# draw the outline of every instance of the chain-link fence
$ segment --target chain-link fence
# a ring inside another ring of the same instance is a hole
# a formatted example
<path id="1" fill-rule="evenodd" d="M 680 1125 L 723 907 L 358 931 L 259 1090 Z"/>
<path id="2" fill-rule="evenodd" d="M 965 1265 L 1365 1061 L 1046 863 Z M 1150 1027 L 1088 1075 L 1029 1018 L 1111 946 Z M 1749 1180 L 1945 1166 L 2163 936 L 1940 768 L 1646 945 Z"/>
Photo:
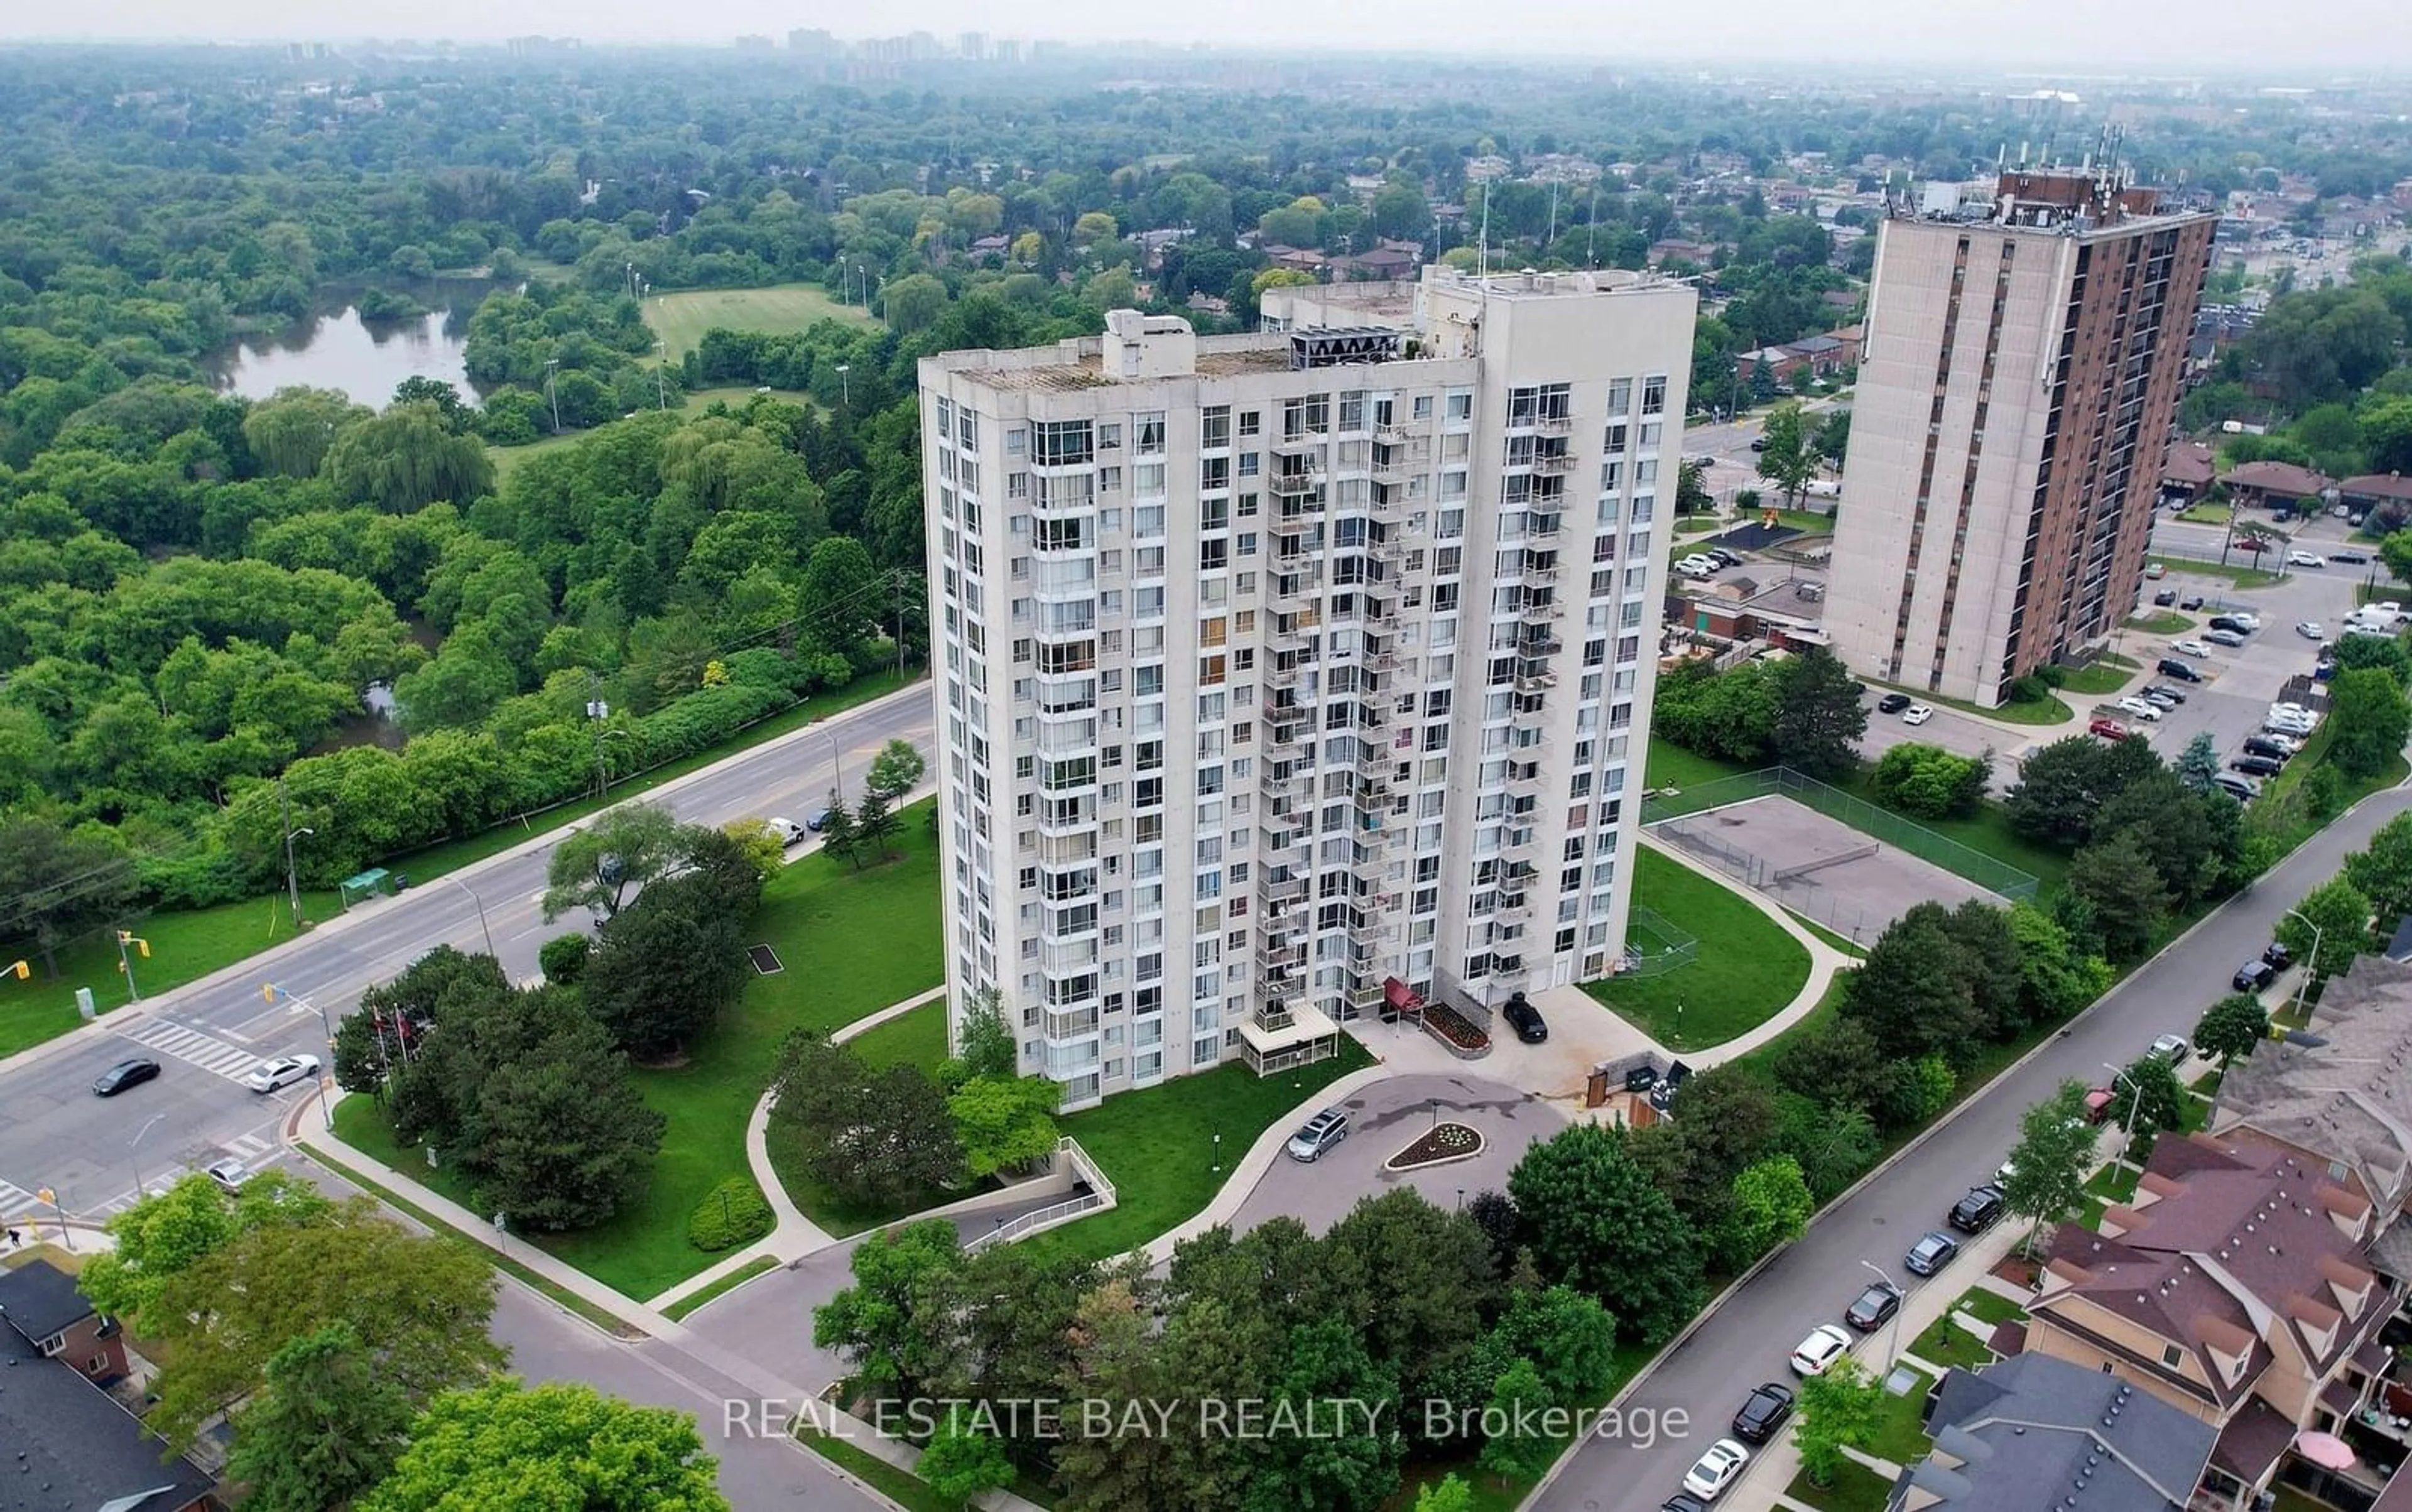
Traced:
<path id="1" fill-rule="evenodd" d="M 1623 976 L 1650 977 L 1677 968 L 1697 960 L 1699 941 L 1661 916 L 1645 907 L 1636 906 L 1629 913 Z"/>

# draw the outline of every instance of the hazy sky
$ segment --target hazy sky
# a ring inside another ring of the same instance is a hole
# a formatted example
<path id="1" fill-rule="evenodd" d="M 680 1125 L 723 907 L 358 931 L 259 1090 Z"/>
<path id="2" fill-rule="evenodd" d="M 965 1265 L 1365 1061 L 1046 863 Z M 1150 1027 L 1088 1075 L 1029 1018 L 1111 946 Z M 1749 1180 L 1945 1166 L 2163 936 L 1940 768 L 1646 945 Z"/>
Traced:
<path id="1" fill-rule="evenodd" d="M 1224 0 L 1210 6 L 1135 7 L 1107 0 L 911 0 L 834 7 L 822 0 L 684 0 L 672 5 L 620 0 L 92 0 L 52 7 L 23 0 L 0 16 L 0 36 L 16 37 L 333 40 L 366 36 L 479 40 L 532 32 L 602 41 L 724 45 L 740 32 L 783 36 L 791 27 L 825 27 L 843 37 L 928 30 L 948 37 L 971 28 L 997 37 L 1329 45 L 1359 50 L 1433 50 L 1597 57 L 1915 60 L 1985 71 L 2041 63 L 2085 74 L 2157 74 L 2219 67 L 2261 75 L 2412 69 L 2412 31 L 2402 0 L 2299 0 L 2278 7 L 2252 0 L 1728 0 L 1713 6 L 1537 0 L 1486 7 L 1457 0 Z"/>

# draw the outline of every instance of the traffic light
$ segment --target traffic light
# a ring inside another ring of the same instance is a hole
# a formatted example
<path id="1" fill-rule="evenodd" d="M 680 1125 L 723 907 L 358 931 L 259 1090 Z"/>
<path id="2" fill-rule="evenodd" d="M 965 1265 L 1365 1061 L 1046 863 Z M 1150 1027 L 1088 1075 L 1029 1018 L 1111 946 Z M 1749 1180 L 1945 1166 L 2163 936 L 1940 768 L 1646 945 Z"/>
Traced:
<path id="1" fill-rule="evenodd" d="M 273 984 L 263 984 L 261 993 L 264 1003 L 273 1006 L 275 1000 L 275 988 Z"/>

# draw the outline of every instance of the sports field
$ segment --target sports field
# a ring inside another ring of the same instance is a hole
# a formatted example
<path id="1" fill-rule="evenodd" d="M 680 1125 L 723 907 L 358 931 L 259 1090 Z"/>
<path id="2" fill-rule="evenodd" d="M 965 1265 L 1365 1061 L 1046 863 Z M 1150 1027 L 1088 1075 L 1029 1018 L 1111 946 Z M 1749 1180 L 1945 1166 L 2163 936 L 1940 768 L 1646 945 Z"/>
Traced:
<path id="1" fill-rule="evenodd" d="M 706 330 L 716 328 L 786 333 L 803 330 L 817 320 L 832 317 L 855 321 L 871 320 L 860 305 L 840 305 L 819 287 L 807 285 L 790 285 L 758 288 L 690 290 L 654 296 L 646 300 L 644 313 L 648 325 L 666 341 L 670 360 L 676 360 L 699 344 Z"/>

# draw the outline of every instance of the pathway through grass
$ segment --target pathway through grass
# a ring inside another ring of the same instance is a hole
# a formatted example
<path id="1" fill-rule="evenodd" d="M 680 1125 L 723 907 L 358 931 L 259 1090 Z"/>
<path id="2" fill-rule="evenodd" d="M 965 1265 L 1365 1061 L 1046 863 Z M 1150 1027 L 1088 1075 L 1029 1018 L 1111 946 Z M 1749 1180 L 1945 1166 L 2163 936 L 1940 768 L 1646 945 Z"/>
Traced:
<path id="1" fill-rule="evenodd" d="M 1741 894 L 1652 849 L 1636 851 L 1634 904 L 1652 910 L 1699 941 L 1696 960 L 1655 976 L 1622 976 L 1585 985 L 1584 991 L 1640 1027 L 1661 1045 L 1681 1052 L 1723 1043 L 1758 1026 L 1792 1001 L 1809 978 L 1808 948 Z"/>

